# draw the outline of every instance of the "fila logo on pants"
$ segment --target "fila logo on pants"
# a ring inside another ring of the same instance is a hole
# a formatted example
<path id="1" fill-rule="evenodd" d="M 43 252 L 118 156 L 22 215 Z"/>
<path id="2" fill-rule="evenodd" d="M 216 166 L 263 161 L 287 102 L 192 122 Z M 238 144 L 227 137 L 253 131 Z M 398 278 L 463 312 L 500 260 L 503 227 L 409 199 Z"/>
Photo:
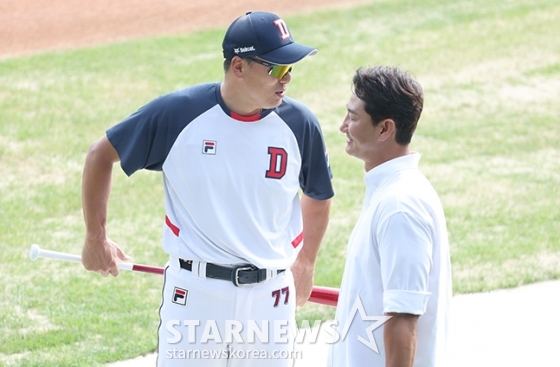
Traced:
<path id="1" fill-rule="evenodd" d="M 186 305 L 188 292 L 187 290 L 177 287 L 175 287 L 173 292 L 172 301 L 174 303 L 179 305 L 184 306 Z"/>

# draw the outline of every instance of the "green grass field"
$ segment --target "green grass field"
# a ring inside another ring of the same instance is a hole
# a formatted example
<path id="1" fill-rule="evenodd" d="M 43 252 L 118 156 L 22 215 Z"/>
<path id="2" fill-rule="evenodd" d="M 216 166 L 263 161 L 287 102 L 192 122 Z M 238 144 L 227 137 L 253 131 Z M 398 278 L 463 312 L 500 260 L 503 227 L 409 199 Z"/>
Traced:
<path id="1" fill-rule="evenodd" d="M 321 53 L 296 65 L 288 94 L 307 103 L 320 118 L 329 150 L 336 192 L 330 226 L 319 258 L 315 284 L 338 287 L 342 275 L 346 242 L 360 209 L 363 192 L 363 164 L 344 153 L 345 136 L 338 132 L 350 93 L 350 79 L 356 67 L 379 64 L 396 65 L 411 71 L 425 88 L 425 109 L 411 148 L 422 152 L 421 168 L 439 192 L 446 211 L 451 243 L 455 293 L 477 292 L 514 286 L 560 277 L 560 39 L 560 4 L 554 0 L 451 1 L 429 0 L 420 2 L 392 0 L 349 9 L 296 16 L 286 18 L 297 41 L 319 47 Z M 0 270 L 0 366 L 95 366 L 155 351 L 161 277 L 130 272 L 106 279 L 86 271 L 78 264 L 44 260 L 33 263 L 27 258 L 31 243 L 54 250 L 80 254 L 84 232 L 81 211 L 81 170 L 89 144 L 103 134 L 106 129 L 158 95 L 201 82 L 222 80 L 221 45 L 224 28 L 177 37 L 164 37 L 65 52 L 49 53 L 0 61 L 0 247 L 2 263 Z M 161 175 L 142 171 L 129 178 L 116 166 L 109 214 L 109 236 L 138 262 L 163 266 L 167 258 L 159 246 L 164 215 Z M 299 310 L 298 319 L 332 318 L 333 308 L 308 304 Z"/>

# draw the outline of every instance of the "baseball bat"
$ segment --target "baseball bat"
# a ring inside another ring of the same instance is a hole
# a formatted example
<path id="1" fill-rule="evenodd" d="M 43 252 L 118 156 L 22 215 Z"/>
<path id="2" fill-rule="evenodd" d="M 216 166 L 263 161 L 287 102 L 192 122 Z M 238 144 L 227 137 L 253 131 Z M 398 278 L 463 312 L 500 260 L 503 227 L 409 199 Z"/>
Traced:
<path id="1" fill-rule="evenodd" d="M 311 294 L 309 300 L 311 302 L 329 306 L 336 307 L 338 302 L 339 294 L 339 289 L 335 288 L 320 286 L 313 286 Z"/>
<path id="2" fill-rule="evenodd" d="M 30 259 L 34 261 L 40 258 L 46 258 L 59 260 L 81 263 L 81 256 L 72 254 L 65 253 L 43 249 L 37 244 L 33 244 L 30 249 Z M 147 273 L 158 274 L 162 275 L 164 271 L 163 268 L 139 264 L 130 263 L 122 262 L 118 262 L 118 268 L 122 270 L 128 270 Z"/>
<path id="3" fill-rule="evenodd" d="M 66 261 L 81 263 L 81 256 L 77 255 L 43 249 L 38 244 L 33 244 L 30 249 L 29 258 L 34 261 L 40 258 L 45 258 Z M 336 307 L 338 299 L 339 290 L 335 288 L 316 286 L 313 287 L 309 301 L 315 303 Z M 163 275 L 165 268 L 125 262 L 118 262 L 118 269 L 125 270 Z"/>

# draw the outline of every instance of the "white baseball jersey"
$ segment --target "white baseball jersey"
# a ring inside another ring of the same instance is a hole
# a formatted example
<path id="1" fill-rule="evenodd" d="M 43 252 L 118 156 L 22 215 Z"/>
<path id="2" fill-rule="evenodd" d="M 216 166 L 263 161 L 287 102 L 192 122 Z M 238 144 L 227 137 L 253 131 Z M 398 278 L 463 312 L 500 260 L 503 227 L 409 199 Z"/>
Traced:
<path id="1" fill-rule="evenodd" d="M 322 200 L 332 197 L 331 174 L 321 130 L 316 117 L 302 104 L 286 96 L 279 107 L 264 111 L 254 118 L 244 118 L 228 110 L 221 97 L 219 82 L 195 86 L 159 97 L 107 131 L 107 137 L 118 152 L 123 170 L 129 175 L 140 169 L 163 170 L 166 216 L 163 237 L 163 248 L 169 255 L 179 258 L 222 264 L 250 263 L 261 268 L 286 269 L 292 264 L 302 243 L 302 222 L 298 194 L 299 190 L 311 198 Z"/>
<path id="2" fill-rule="evenodd" d="M 362 211 L 349 240 L 347 257 L 336 314 L 339 333 L 348 322 L 354 318 L 346 338 L 332 345 L 329 366 L 350 367 L 363 366 L 365 360 L 369 366 L 385 366 L 383 326 L 376 328 L 373 333 L 379 354 L 358 339 L 369 341 L 368 329 L 374 322 L 351 312 L 357 298 L 360 298 L 367 316 L 381 316 L 391 312 L 419 315 L 416 357 L 414 366 L 433 367 L 442 366 L 446 344 L 448 312 L 452 293 L 451 269 L 447 229 L 443 210 L 437 194 L 430 183 L 418 169 L 420 154 L 415 153 L 386 162 L 365 173 L 366 193 Z"/>

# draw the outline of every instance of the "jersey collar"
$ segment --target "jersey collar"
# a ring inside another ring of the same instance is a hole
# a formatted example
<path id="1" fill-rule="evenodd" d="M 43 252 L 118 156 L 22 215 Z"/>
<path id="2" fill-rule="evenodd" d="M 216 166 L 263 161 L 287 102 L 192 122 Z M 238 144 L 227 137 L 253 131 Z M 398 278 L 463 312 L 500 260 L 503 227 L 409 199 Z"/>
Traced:
<path id="1" fill-rule="evenodd" d="M 223 111 L 229 116 L 234 119 L 238 121 L 245 122 L 256 122 L 263 118 L 275 109 L 267 109 L 263 110 L 258 114 L 250 116 L 246 116 L 240 115 L 230 110 L 229 109 L 224 102 L 220 92 L 221 82 L 216 89 L 216 96 L 219 103 Z"/>

